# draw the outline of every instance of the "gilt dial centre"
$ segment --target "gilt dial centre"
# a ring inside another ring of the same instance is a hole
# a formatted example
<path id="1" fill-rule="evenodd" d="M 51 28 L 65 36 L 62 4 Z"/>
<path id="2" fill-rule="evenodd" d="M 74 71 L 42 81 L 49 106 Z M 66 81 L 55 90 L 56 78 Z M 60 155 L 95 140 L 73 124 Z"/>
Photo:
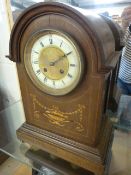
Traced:
<path id="1" fill-rule="evenodd" d="M 48 78 L 54 80 L 58 80 L 63 78 L 67 75 L 69 67 L 69 63 L 67 57 L 63 51 L 59 48 L 54 46 L 49 46 L 47 47 L 42 49 L 39 56 L 39 66 L 42 73 Z"/>

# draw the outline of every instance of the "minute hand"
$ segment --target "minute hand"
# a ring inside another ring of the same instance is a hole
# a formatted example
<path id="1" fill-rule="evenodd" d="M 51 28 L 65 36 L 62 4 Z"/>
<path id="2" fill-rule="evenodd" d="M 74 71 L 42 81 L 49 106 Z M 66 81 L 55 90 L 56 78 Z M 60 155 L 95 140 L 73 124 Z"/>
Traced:
<path id="1" fill-rule="evenodd" d="M 64 58 L 72 53 L 72 51 L 70 52 L 66 54 L 65 54 L 55 61 L 51 63 L 53 64 L 51 65 L 54 65 L 60 61 Z"/>

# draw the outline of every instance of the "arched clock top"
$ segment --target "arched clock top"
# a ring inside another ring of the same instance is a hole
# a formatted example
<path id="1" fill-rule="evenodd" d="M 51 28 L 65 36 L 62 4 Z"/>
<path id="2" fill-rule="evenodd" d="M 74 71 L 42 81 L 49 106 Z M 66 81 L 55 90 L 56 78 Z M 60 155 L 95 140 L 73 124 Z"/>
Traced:
<path id="1" fill-rule="evenodd" d="M 39 3 L 29 8 L 22 13 L 15 24 L 12 31 L 10 41 L 10 59 L 15 62 L 22 62 L 22 55 L 23 49 L 26 44 L 27 40 L 25 39 L 32 37 L 35 32 L 46 29 L 53 29 L 64 32 L 70 35 L 78 44 L 83 53 L 89 68 L 89 72 L 105 72 L 110 70 L 110 66 L 107 65 L 108 60 L 112 60 L 113 56 L 115 53 L 115 45 L 114 38 L 112 32 L 110 28 L 103 18 L 98 15 L 93 15 L 86 12 L 82 10 L 73 8 L 71 6 L 60 3 L 56 3 L 50 2 L 52 3 Z M 61 22 L 58 23 L 58 20 L 61 20 Z"/>
<path id="2" fill-rule="evenodd" d="M 41 149 L 92 172 L 96 175 L 102 175 L 107 172 L 106 168 L 110 157 L 111 141 L 113 137 L 112 125 L 106 112 L 113 106 L 114 98 L 114 92 L 119 62 L 119 58 L 120 50 L 118 46 L 120 44 L 118 28 L 112 27 L 115 24 L 111 21 L 109 21 L 98 15 L 89 14 L 89 12 L 60 3 L 51 2 L 39 3 L 27 9 L 18 19 L 12 31 L 10 41 L 10 59 L 17 63 L 17 69 L 26 121 L 17 131 L 17 136 L 22 140 L 36 146 Z"/>

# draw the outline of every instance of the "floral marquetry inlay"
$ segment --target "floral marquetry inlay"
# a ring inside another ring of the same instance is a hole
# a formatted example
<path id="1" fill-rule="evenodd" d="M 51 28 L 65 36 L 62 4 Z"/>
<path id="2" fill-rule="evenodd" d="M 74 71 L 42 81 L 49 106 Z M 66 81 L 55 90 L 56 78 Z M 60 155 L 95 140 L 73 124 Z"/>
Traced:
<path id="1" fill-rule="evenodd" d="M 64 112 L 60 110 L 60 108 L 54 105 L 48 107 L 46 106 L 38 100 L 36 96 L 32 94 L 29 95 L 32 97 L 34 117 L 36 119 L 41 119 L 39 118 L 44 117 L 44 119 L 48 120 L 48 122 L 54 125 L 61 127 L 67 126 L 74 129 L 79 132 L 81 132 L 85 131 L 85 129 L 83 123 L 83 115 L 85 110 L 85 106 L 80 104 L 79 103 L 76 107 L 76 110 L 69 112 Z"/>

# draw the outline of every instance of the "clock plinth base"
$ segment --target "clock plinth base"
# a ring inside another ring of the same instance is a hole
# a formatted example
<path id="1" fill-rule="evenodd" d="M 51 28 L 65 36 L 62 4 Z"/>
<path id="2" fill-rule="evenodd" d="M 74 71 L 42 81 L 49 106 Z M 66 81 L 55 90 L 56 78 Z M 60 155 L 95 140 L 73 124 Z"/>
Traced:
<path id="1" fill-rule="evenodd" d="M 109 165 L 111 157 L 111 147 L 113 138 L 112 125 L 110 125 L 110 127 L 107 132 L 106 130 L 106 136 L 104 131 L 103 133 L 104 133 L 100 140 L 101 140 L 99 144 L 96 147 L 88 146 L 74 142 L 70 140 L 68 143 L 66 138 L 65 141 L 63 137 L 61 137 L 61 140 L 57 140 L 54 136 L 54 134 L 49 136 L 49 132 L 43 130 L 31 125 L 24 123 L 17 131 L 17 137 L 21 140 L 30 144 L 37 147 L 38 148 L 49 153 L 61 158 L 82 168 L 92 172 L 96 175 L 105 175 L 105 172 L 107 172 Z M 105 127 L 107 130 L 106 126 L 110 124 L 107 121 Z M 82 148 L 83 145 L 83 150 Z"/>

